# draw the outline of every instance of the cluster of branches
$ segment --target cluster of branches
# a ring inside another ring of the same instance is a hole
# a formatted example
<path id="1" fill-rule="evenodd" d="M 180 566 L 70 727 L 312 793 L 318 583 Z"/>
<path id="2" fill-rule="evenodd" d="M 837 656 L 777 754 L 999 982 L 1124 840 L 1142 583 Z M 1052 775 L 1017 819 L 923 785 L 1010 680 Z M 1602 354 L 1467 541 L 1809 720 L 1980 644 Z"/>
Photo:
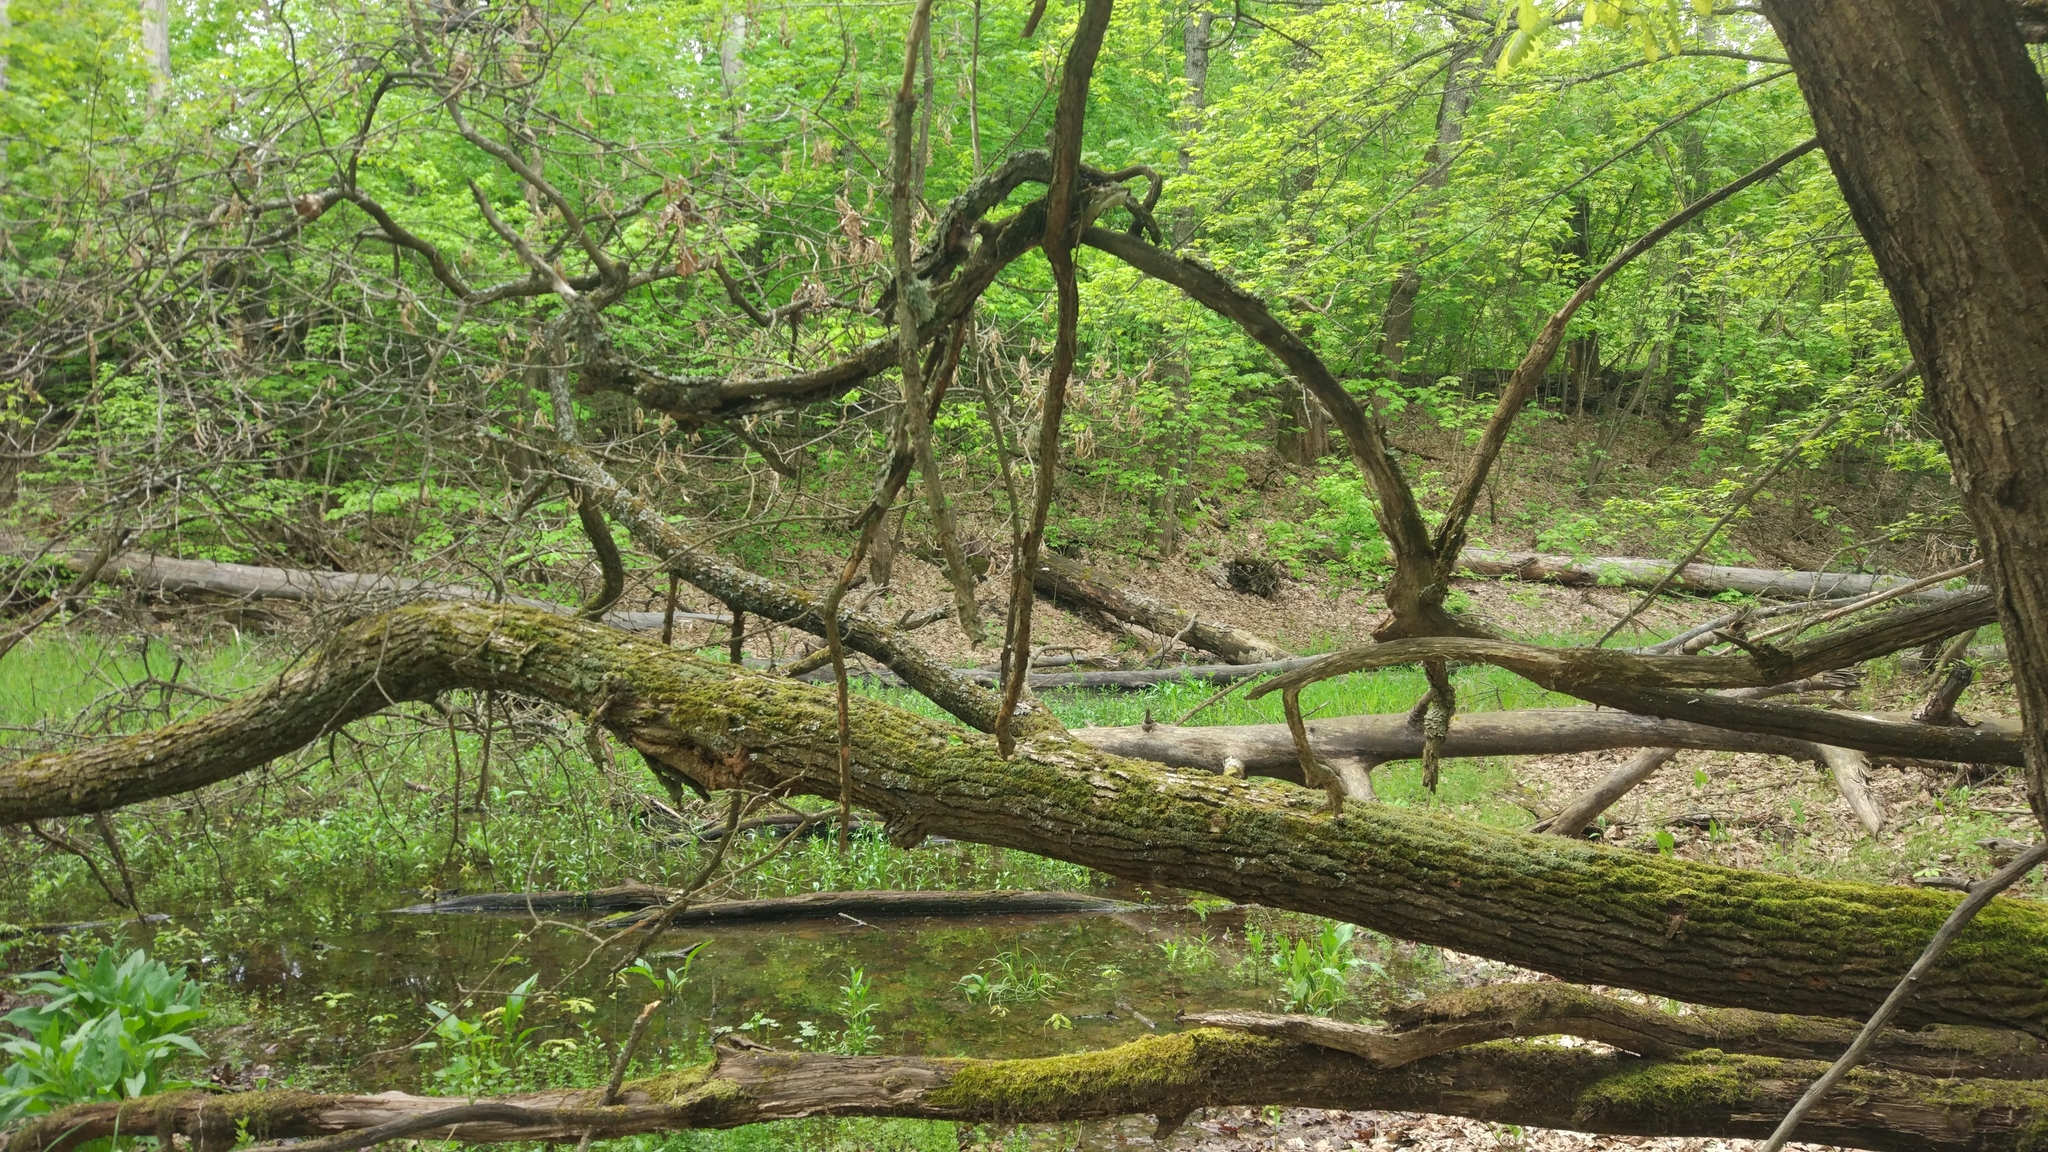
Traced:
<path id="1" fill-rule="evenodd" d="M 646 162 L 540 111 L 518 59 L 558 49 L 547 28 L 507 13 L 394 32 L 352 132 L 306 159 L 329 170 L 312 190 L 263 201 L 240 190 L 247 154 L 206 173 L 234 190 L 216 209 L 133 245 L 155 252 L 127 281 L 45 289 L 137 301 L 119 315 L 83 309 L 44 346 L 24 347 L 11 371 L 31 380 L 167 315 L 182 333 L 229 331 L 242 273 L 270 251 L 305 252 L 313 223 L 347 207 L 371 222 L 330 260 L 359 290 L 380 292 L 391 326 L 369 362 L 381 389 L 426 391 L 470 320 L 522 301 L 531 327 L 518 378 L 550 403 L 537 427 L 502 418 L 484 437 L 528 479 L 528 496 L 558 482 L 570 490 L 605 579 L 579 615 L 602 618 L 622 589 L 607 520 L 621 525 L 660 568 L 730 607 L 819 635 L 838 682 L 831 698 L 785 679 L 745 677 L 601 626 L 521 607 L 447 604 L 400 609 L 338 630 L 271 688 L 179 727 L 0 766 L 0 821 L 90 814 L 232 778 L 384 707 L 461 688 L 526 695 L 587 713 L 678 787 L 817 794 L 878 811 L 904 845 L 935 833 L 1025 848 L 1126 875 L 1314 912 L 1584 980 L 1712 1003 L 1820 1015 L 1864 1014 L 1880 1003 L 1951 907 L 1943 896 L 1704 871 L 1672 860 L 1621 860 L 1590 846 L 1443 827 L 1393 810 L 1344 805 L 1360 792 L 1315 755 L 1298 702 L 1306 683 L 1361 668 L 1419 662 L 1433 687 L 1416 709 L 1426 774 L 1446 750 L 1456 709 L 1449 662 L 1489 662 L 1591 703 L 1708 727 L 1949 760 L 2019 764 L 2026 737 L 1754 702 L 1705 690 L 1767 688 L 1970 631 L 1996 615 L 1989 593 L 1958 596 L 1779 647 L 1724 629 L 1725 655 L 1546 649 L 1504 640 L 1444 605 L 1486 479 L 1579 310 L 1627 263 L 1694 219 L 1814 151 L 1809 140 L 1689 205 L 1618 253 L 1552 315 L 1508 381 L 1442 514 L 1427 516 L 1378 419 L 1296 332 L 1219 270 L 1168 248 L 1153 216 L 1162 180 L 1143 165 L 1107 171 L 1081 161 L 1090 83 L 1112 0 L 1085 0 L 1061 75 L 1049 149 L 1008 156 L 935 214 L 928 243 L 911 243 L 922 178 L 912 142 L 929 0 L 914 13 L 892 115 L 892 273 L 870 314 L 885 332 L 845 350 L 826 340 L 814 367 L 753 374 L 668 371 L 635 354 L 610 319 L 635 293 L 695 270 L 688 216 L 703 213 L 649 166 L 643 194 L 605 205 L 566 186 L 542 136 L 579 138 L 596 161 Z M 1178 289 L 1265 347 L 1327 410 L 1369 485 L 1396 568 L 1375 643 L 1288 673 L 1258 691 L 1281 691 L 1302 779 L 1328 795 L 1134 765 L 1073 740 L 1028 690 L 1033 605 L 1082 313 L 1073 253 L 1085 245 Z M 1015 491 L 1011 577 L 998 688 L 981 686 L 843 598 L 877 526 L 918 469 L 964 628 L 975 635 L 978 611 L 931 444 L 930 421 L 955 372 L 977 303 L 1004 269 L 1037 248 L 1054 276 L 1057 325 L 1027 477 L 997 461 Z M 581 446 L 576 396 L 611 392 L 690 428 L 828 402 L 893 369 L 902 382 L 888 448 L 868 504 L 847 517 L 853 559 L 822 595 L 743 571 L 714 557 Z M 1226 1049 L 1314 1088 L 1297 1095 L 1258 1078 L 1188 1091 L 1168 1102 L 1075 1087 L 1085 1103 L 1036 1087 L 1038 1069 L 991 1068 L 986 1101 L 958 1087 L 967 1072 L 817 1062 L 825 1110 L 1020 1119 L 1152 1110 L 1164 1119 L 1253 1090 L 1270 1099 L 1421 1100 L 1367 1074 L 1378 1043 L 1284 1021 L 1222 1021 L 1263 1041 L 1190 1032 L 1179 1050 L 1128 1056 L 1198 1062 Z M 359 162 L 382 117 L 397 105 L 485 155 L 520 191 L 508 200 L 470 181 L 475 218 L 499 243 L 500 277 L 484 280 L 364 187 Z M 1996 906 L 1966 936 L 1968 963 L 1926 973 L 1905 1019 L 2017 1031 L 1996 1043 L 2024 1048 L 2042 1027 L 2037 913 Z M 464 1124 L 463 1139 L 502 1139 L 770 1117 L 722 1084 L 747 1081 L 746 1059 L 723 1056 L 717 1068 L 646 1093 L 628 1120 L 582 1100 L 506 1102 L 492 1115 L 377 1118 L 376 1140 Z M 1438 1092 L 1424 1105 L 1644 1131 L 1651 1112 L 1597 1109 L 1584 1096 L 1663 1069 L 1461 1047 L 1517 1033 L 1495 1020 L 1459 1033 L 1451 1060 L 1472 1085 L 1524 1077 L 1535 1095 L 1511 1109 Z M 1737 1082 L 1702 1111 L 1650 1110 L 1680 1131 L 1730 1130 L 1730 1115 L 1775 1107 L 1811 1068 L 1700 1059 L 1683 1067 Z M 971 739 L 849 694 L 845 650 L 865 653 L 986 738 Z M 765 332 L 841 302 L 826 294 L 765 311 L 720 257 L 720 285 L 746 320 Z M 1836 1101 L 1832 1134 L 1883 1147 L 1876 1082 L 1852 1103 Z M 2018 1088 L 1969 1105 L 1968 1122 L 2026 1131 L 2039 1107 Z M 1956 1122 L 1933 1088 L 1894 1077 L 1897 1106 L 1928 1109 L 1928 1133 Z M 865 1074 L 930 1079 L 927 1095 L 879 1101 L 859 1093 Z M 194 1135 L 219 1128 L 205 1107 L 165 1104 L 156 1122 Z M 398 274 L 375 278 L 353 253 L 363 243 L 390 247 Z M 336 1126 L 317 1109 L 268 1135 L 305 1135 Z M 1569 1071 L 1586 1085 L 1566 1117 L 1551 1086 Z M 1028 829 L 1004 800 L 1027 790 L 1045 801 Z M 259 311 L 255 339 L 285 338 L 294 325 Z M 1445 872 L 1499 882 L 1442 888 L 1416 878 Z M 1666 1046 L 1625 1048 L 1651 1059 L 1706 1046 Z M 992 219 L 1027 184 L 1045 193 Z M 22 1147 L 61 1147 L 40 1125 Z M 671 218 L 666 230 L 628 227 L 647 215 Z M 418 292 L 405 260 L 438 291 Z"/>

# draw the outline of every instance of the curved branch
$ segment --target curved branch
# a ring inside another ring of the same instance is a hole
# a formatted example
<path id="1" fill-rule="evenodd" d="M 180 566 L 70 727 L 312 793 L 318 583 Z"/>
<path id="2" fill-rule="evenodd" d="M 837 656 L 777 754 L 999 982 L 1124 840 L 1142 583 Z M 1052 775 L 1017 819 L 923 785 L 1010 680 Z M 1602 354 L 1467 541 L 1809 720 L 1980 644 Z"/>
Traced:
<path id="1" fill-rule="evenodd" d="M 989 737 L 859 697 L 851 700 L 850 799 L 881 816 L 899 844 L 934 834 L 1044 854 L 1147 884 L 1164 883 L 1352 922 L 1394 935 L 1543 970 L 1575 982 L 1631 988 L 1703 1004 L 1860 1017 L 1882 1000 L 1956 902 L 1954 895 L 1910 888 L 1806 880 L 1497 830 L 1385 805 L 1349 805 L 1338 819 L 1321 814 L 1321 797 L 1294 787 L 1167 770 L 1100 753 L 1051 731 L 1027 736 L 1006 760 Z M 352 625 L 275 684 L 207 716 L 101 745 L 0 765 L 0 823 L 82 814 L 188 790 L 250 770 L 389 704 L 462 688 L 518 694 L 590 714 L 661 768 L 710 789 L 750 786 L 833 798 L 839 794 L 839 751 L 831 692 L 701 659 L 616 630 L 516 607 L 440 604 L 413 606 Z M 1982 912 L 1904 1010 L 1908 1025 L 1940 1021 L 2048 1033 L 2048 910 L 2030 901 L 1998 900 Z"/>

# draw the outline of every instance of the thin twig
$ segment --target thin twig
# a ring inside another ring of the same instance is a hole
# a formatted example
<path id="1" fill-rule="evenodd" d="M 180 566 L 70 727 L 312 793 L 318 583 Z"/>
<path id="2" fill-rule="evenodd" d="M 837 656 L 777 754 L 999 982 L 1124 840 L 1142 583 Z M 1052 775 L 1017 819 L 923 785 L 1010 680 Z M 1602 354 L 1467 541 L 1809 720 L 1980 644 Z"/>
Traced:
<path id="1" fill-rule="evenodd" d="M 1760 492 L 1812 442 L 1833 428 L 1846 413 L 1839 410 L 1800 439 L 1769 468 L 1741 491 L 1719 519 L 1703 534 L 1683 558 L 1666 571 L 1654 585 L 1601 638 L 1594 647 L 1601 647 L 1646 608 L 1703 553 L 1711 542 Z M 1879 390 L 1888 390 L 1907 379 L 1918 370 L 1917 362 L 1910 362 L 1878 386 Z"/>
<path id="2" fill-rule="evenodd" d="M 1845 615 L 1877 605 L 1932 585 L 1975 572 L 1982 567 L 1983 561 L 1979 559 L 1908 583 L 1896 586 L 1851 602 L 1811 620 L 1796 621 L 1767 630 L 1749 638 L 1753 641 L 1759 641 L 1789 632 L 1795 632 L 1830 622 Z"/>
<path id="3" fill-rule="evenodd" d="M 1806 1091 L 1759 1151 L 1780 1152 L 1806 1114 L 1858 1063 L 1916 988 L 1919 980 L 1938 960 L 1963 929 L 1991 900 L 2048 858 L 2048 838 L 2038 842 L 1991 877 L 1971 887 L 1969 894 L 1952 912 L 1908 972 L 1868 1021 L 1840 1058 Z"/>
<path id="4" fill-rule="evenodd" d="M 626 1041 L 614 1063 L 606 1086 L 598 1102 L 598 1107 L 610 1107 L 616 1103 L 632 1058 L 645 1035 L 655 1012 L 662 1007 L 664 1000 L 656 999 L 645 1004 L 634 1021 Z M 587 1126 L 579 1139 L 576 1152 L 587 1152 L 595 1134 L 595 1126 Z"/>

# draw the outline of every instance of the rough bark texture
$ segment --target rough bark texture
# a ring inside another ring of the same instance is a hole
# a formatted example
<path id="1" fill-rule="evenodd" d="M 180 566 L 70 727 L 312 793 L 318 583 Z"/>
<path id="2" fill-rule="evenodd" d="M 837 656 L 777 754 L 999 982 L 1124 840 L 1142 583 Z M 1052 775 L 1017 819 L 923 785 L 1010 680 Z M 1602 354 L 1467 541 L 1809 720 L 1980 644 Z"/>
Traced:
<path id="1" fill-rule="evenodd" d="M 1860 1022 L 1729 1009 L 1701 1009 L 1681 1014 L 1615 999 L 1562 983 L 1493 984 L 1438 996 L 1391 1010 L 1385 1028 L 1346 1023 L 1320 1017 L 1249 1012 L 1212 1012 L 1183 1017 L 1188 1026 L 1220 1026 L 1330 1047 L 1357 1055 L 1380 1068 L 1393 1068 L 1459 1047 L 1501 1039 L 1567 1035 L 1604 1043 L 1637 1055 L 1671 1058 L 1709 1049 L 1735 1054 L 1830 1061 L 1858 1035 Z M 1869 1056 L 1871 1065 L 1936 1077 L 2040 1080 L 2048 1076 L 2048 1053 L 2039 1039 L 2008 1031 L 1936 1025 L 1912 1032 L 1893 1030 L 1881 1033 Z"/>
<path id="2" fill-rule="evenodd" d="M 1053 552 L 1040 555 L 1034 581 L 1035 590 L 1057 602 L 1077 603 L 1169 638 L 1186 633 L 1183 642 L 1237 664 L 1269 663 L 1286 659 L 1289 653 L 1269 641 L 1231 625 L 1196 618 L 1190 628 L 1190 612 L 1117 582 L 1095 565 L 1070 560 Z"/>
<path id="3" fill-rule="evenodd" d="M 724 1048 L 712 1063 L 628 1083 L 612 1107 L 598 1107 L 601 1089 L 556 1090 L 478 1103 L 407 1095 L 343 1096 L 284 1090 L 222 1095 L 188 1092 L 75 1108 L 39 1119 L 8 1137 L 3 1152 L 57 1152 L 116 1133 L 183 1134 L 193 1152 L 228 1152 L 241 1130 L 264 1141 L 355 1131 L 448 1113 L 462 1124 L 420 1126 L 419 1138 L 473 1143 L 575 1139 L 587 1129 L 601 1138 L 809 1116 L 882 1115 L 989 1123 L 1050 1122 L 1149 1113 L 1175 1124 L 1196 1107 L 1261 1104 L 1444 1112 L 1500 1122 L 1632 1135 L 1762 1136 L 1824 1064 L 1707 1052 L 1668 1062 L 1591 1049 L 1505 1043 L 1469 1047 L 1387 1071 L 1332 1048 L 1209 1028 L 1146 1038 L 1105 1051 L 1025 1060 L 958 1060 L 887 1056 L 855 1057 Z M 2048 1111 L 2048 1093 L 2038 1081 L 1944 1082 L 1904 1073 L 1859 1070 L 1809 1117 L 1803 1138 L 1859 1148 L 2001 1152 L 2028 1147 Z"/>
<path id="4" fill-rule="evenodd" d="M 2011 657 L 2027 740 L 2034 810 L 2048 820 L 2048 566 L 2048 352 L 2048 141 L 2048 97 L 2007 5 L 1995 0 L 1766 0 L 1765 10 L 1783 42 L 1844 195 L 1894 301 L 1990 570 Z"/>
<path id="5" fill-rule="evenodd" d="M 1712 1005 L 1860 1017 L 1882 1000 L 1956 902 L 1954 895 L 1915 889 L 1795 879 L 1492 829 L 1423 812 L 1357 804 L 1331 817 L 1320 796 L 1302 789 L 1164 769 L 1100 753 L 1055 731 L 1029 736 L 1006 761 L 989 738 L 868 700 L 853 701 L 852 801 L 882 816 L 901 844 L 935 834 L 1040 853 L 1149 884 L 1181 887 L 1332 918 L 1549 972 L 1575 982 L 1625 987 Z M 714 789 L 748 784 L 837 798 L 839 753 L 832 695 L 814 687 L 694 658 L 627 633 L 514 607 L 418 604 L 341 630 L 318 656 L 270 687 L 205 717 L 79 751 L 33 757 L 0 767 L 0 823 L 80 814 L 192 789 L 251 769 L 391 701 L 424 699 L 448 689 L 493 690 L 543 699 L 594 717 L 659 768 Z M 2048 1033 L 2048 911 L 2029 901 L 1999 899 L 1976 919 L 1907 1009 L 1910 1022 L 1962 1023 Z"/>

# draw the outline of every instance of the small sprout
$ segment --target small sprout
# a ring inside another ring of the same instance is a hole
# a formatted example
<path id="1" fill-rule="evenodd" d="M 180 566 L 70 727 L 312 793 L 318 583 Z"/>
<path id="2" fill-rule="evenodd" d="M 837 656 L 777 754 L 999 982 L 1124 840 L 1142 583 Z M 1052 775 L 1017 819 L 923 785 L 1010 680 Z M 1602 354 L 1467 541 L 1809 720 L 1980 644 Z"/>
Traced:
<path id="1" fill-rule="evenodd" d="M 1044 1027 L 1054 1030 L 1073 1030 L 1073 1021 L 1063 1013 L 1054 1012 L 1044 1021 Z"/>

